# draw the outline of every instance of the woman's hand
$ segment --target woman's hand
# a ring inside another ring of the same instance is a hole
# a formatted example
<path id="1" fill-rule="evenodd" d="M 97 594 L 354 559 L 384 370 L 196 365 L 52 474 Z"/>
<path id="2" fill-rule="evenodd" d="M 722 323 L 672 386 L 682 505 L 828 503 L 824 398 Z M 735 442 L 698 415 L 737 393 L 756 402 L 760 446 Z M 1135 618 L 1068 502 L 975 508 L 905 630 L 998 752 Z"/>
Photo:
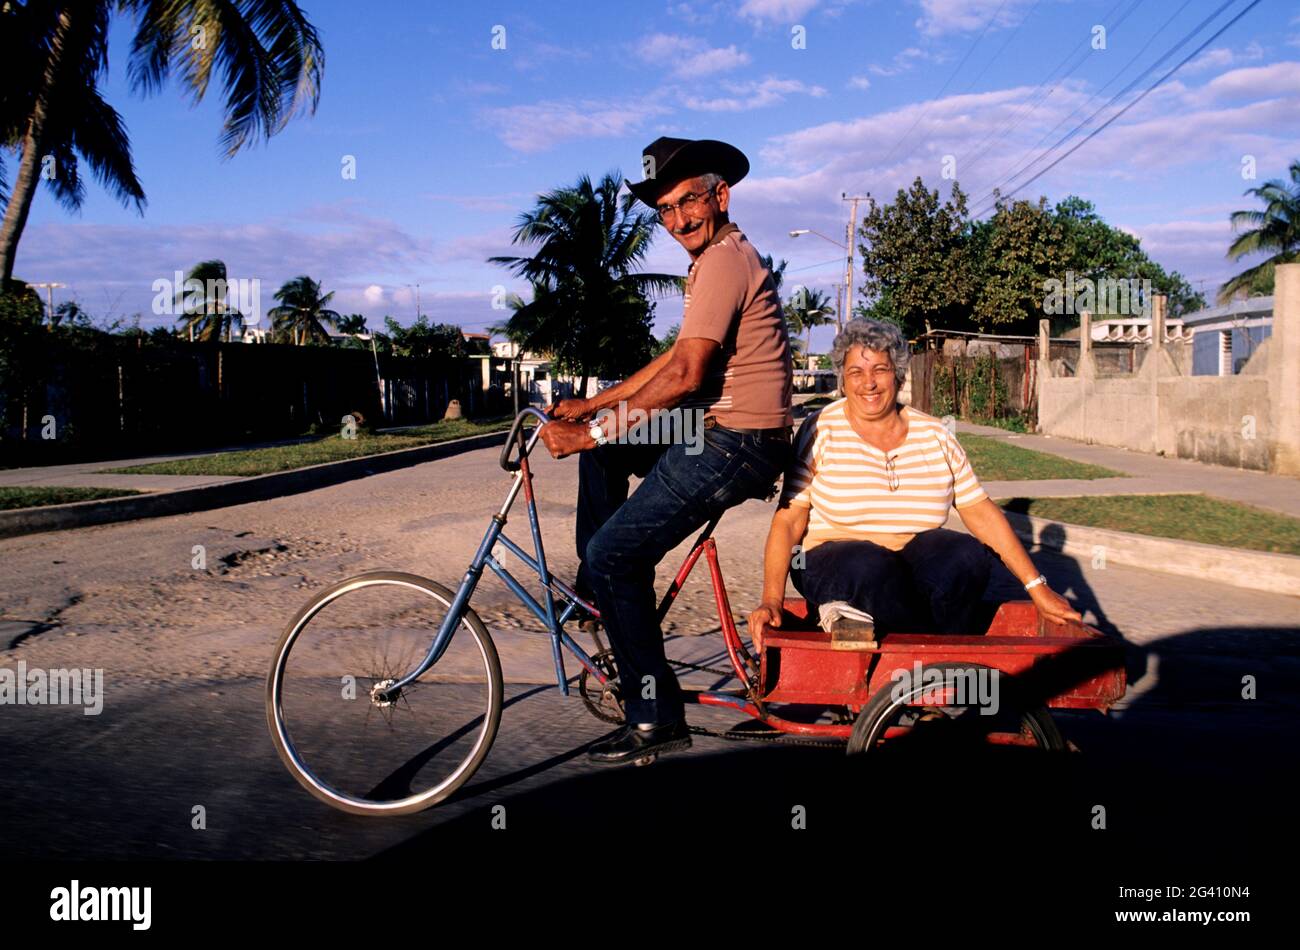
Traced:
<path id="1" fill-rule="evenodd" d="M 749 614 L 748 627 L 750 635 L 756 650 L 762 651 L 762 638 L 767 627 L 780 628 L 783 605 L 780 601 L 763 601 L 759 607 Z"/>
<path id="2" fill-rule="evenodd" d="M 1060 624 L 1069 621 L 1081 622 L 1082 618 L 1080 613 L 1072 608 L 1066 599 L 1052 590 L 1045 584 L 1040 584 L 1029 591 L 1030 596 L 1042 616 L 1052 623 Z"/>

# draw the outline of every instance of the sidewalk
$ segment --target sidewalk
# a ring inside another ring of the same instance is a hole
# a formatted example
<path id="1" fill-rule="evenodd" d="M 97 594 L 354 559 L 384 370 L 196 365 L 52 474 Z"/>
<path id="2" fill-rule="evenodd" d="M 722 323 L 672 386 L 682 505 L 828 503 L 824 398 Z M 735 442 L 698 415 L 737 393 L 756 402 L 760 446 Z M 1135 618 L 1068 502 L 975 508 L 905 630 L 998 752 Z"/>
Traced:
<path id="1" fill-rule="evenodd" d="M 310 436 L 292 439 L 260 442 L 194 451 L 46 466 L 0 469 L 0 487 L 85 487 L 131 489 L 142 491 L 163 491 L 239 481 L 248 476 L 192 476 L 125 474 L 107 474 L 104 470 L 131 467 L 155 463 L 297 444 L 310 440 Z"/>
<path id="2" fill-rule="evenodd" d="M 152 456 L 143 458 L 0 470 L 0 487 L 91 487 L 161 491 L 202 486 L 241 480 L 239 476 L 188 476 L 103 473 L 103 469 L 133 466 L 185 458 L 190 458 L 217 453 L 194 453 L 183 455 Z"/>
<path id="3" fill-rule="evenodd" d="M 143 493 L 123 497 L 0 511 L 0 538 L 144 518 L 167 516 L 272 499 L 485 448 L 499 448 L 508 434 L 504 430 L 253 476 L 187 476 L 102 474 L 98 469 L 190 456 L 173 456 L 0 471 L 0 486 L 72 486 L 133 488 Z"/>
<path id="4" fill-rule="evenodd" d="M 983 483 L 985 490 L 994 498 L 1042 496 L 1197 493 L 1246 504 L 1300 518 L 1300 479 L 1219 466 L 1183 459 L 1173 459 L 1106 446 L 1087 444 L 1046 436 L 1017 433 L 998 428 L 959 422 L 958 432 L 995 438 L 1024 448 L 1124 472 L 1129 477 L 1069 480 L 989 481 Z"/>

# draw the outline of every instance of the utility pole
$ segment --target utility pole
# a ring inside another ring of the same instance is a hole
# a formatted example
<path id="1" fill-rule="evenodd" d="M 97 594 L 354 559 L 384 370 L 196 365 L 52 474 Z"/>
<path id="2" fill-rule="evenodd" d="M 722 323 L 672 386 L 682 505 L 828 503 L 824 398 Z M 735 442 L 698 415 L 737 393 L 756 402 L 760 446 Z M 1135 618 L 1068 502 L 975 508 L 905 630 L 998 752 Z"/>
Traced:
<path id="1" fill-rule="evenodd" d="M 857 195 L 851 196 L 843 191 L 841 195 L 842 200 L 851 201 L 851 210 L 846 232 L 847 258 L 846 271 L 846 309 L 851 311 L 853 307 L 853 276 L 855 236 L 858 206 L 861 200 L 872 201 L 870 193 L 861 196 Z M 842 319 L 839 327 L 842 329 Z"/>
<path id="2" fill-rule="evenodd" d="M 415 297 L 417 317 L 417 323 L 421 315 L 420 294 L 420 287 L 419 283 L 405 285 L 409 288 L 413 287 L 415 290 Z"/>
<path id="3" fill-rule="evenodd" d="M 52 329 L 54 322 L 54 315 L 52 301 L 52 292 L 54 288 L 61 288 L 67 285 L 57 282 L 42 282 L 40 283 L 32 283 L 28 285 L 35 288 L 42 288 L 47 290 L 47 300 L 49 324 Z"/>

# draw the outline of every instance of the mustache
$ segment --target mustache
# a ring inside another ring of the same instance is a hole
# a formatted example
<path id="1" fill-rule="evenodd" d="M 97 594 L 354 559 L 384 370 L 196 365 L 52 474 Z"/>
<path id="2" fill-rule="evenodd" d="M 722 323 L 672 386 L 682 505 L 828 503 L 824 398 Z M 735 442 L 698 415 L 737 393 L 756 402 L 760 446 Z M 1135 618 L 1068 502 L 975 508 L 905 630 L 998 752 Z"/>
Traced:
<path id="1" fill-rule="evenodd" d="M 674 235 L 685 235 L 693 232 L 697 230 L 702 226 L 702 222 L 696 222 L 689 226 L 683 226 L 673 230 Z"/>

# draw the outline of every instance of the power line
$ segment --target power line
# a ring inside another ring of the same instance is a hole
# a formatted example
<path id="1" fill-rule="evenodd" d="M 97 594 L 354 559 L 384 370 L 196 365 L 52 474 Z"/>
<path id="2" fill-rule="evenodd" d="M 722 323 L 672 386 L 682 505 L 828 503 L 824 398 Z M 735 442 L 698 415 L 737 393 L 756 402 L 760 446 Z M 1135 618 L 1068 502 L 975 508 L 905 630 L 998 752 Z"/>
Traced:
<path id="1" fill-rule="evenodd" d="M 1226 1 L 1199 23 L 1178 42 L 1133 79 L 1123 88 L 1055 143 L 1032 161 L 1024 168 L 1019 170 L 1011 177 L 1004 180 L 995 187 L 1005 187 L 1053 152 L 1085 127 L 1102 112 L 1117 102 L 1188 42 L 1236 0 L 1224 0 Z M 982 205 L 992 196 L 992 188 L 975 204 Z"/>
<path id="2" fill-rule="evenodd" d="M 1262 0 L 1253 0 L 1249 4 L 1171 69 L 1149 86 L 1139 95 L 1074 146 L 1028 180 L 1003 197 L 1009 198 L 1030 185 L 1063 161 L 1139 103 L 1151 92 L 1163 83 L 1258 4 Z M 987 208 L 972 217 L 977 218 L 991 209 Z"/>
<path id="3" fill-rule="evenodd" d="M 838 258 L 833 260 L 819 264 L 805 266 L 784 271 L 782 272 L 786 274 L 799 272 L 827 266 L 831 264 L 839 264 L 842 260 L 842 258 Z"/>
<path id="4" fill-rule="evenodd" d="M 975 147 L 973 157 L 962 164 L 967 172 L 980 165 L 994 144 L 1024 121 L 1031 109 L 1046 101 L 1056 90 L 1062 82 L 1074 73 L 1090 54 L 1090 40 L 1085 39 L 1079 52 L 1072 61 L 1062 63 L 1040 82 L 1011 117 L 986 135 Z M 1110 33 L 1117 30 L 1139 4 L 1141 0 L 1131 0 L 1129 8 L 1109 28 Z M 1102 19 L 1110 19 L 1123 4 L 1123 0 L 1119 0 Z M 1044 93 L 1040 92 L 1049 81 L 1053 85 Z M 1058 78 L 1057 73 L 1065 65 L 1069 66 Z"/>
<path id="5" fill-rule="evenodd" d="M 1003 43 L 974 78 L 959 95 L 965 95 L 971 91 L 992 64 L 998 60 L 1003 52 L 1013 39 L 1017 36 L 1024 25 L 1033 15 L 1043 0 L 1035 0 L 1034 5 L 1021 20 Z"/>
<path id="6" fill-rule="evenodd" d="M 890 161 L 927 113 L 934 101 L 942 98 L 948 87 L 972 54 L 1008 1 L 1002 0 L 1001 4 L 985 24 L 984 28 L 940 89 L 939 93 L 933 98 L 926 101 L 917 117 L 907 131 L 900 137 L 882 162 L 882 167 L 887 167 Z"/>
<path id="7" fill-rule="evenodd" d="M 1122 68 L 1082 105 L 1076 107 L 1067 115 L 1060 120 L 1032 146 L 1023 153 L 1012 166 L 1016 170 L 1014 175 L 1006 180 L 1007 185 L 1044 156 L 1040 156 L 1027 166 L 1021 167 L 1022 162 L 1068 120 L 1090 105 L 1113 83 L 1137 61 L 1156 38 L 1161 33 L 1176 19 L 1192 0 L 1184 0 L 1183 4 L 1147 40 L 1134 56 Z M 991 195 L 991 190 L 982 197 L 973 204 L 983 204 Z M 1042 155 L 1048 154 L 1051 150 L 1047 148 Z M 1073 131 L 1078 131 L 1079 126 Z"/>

